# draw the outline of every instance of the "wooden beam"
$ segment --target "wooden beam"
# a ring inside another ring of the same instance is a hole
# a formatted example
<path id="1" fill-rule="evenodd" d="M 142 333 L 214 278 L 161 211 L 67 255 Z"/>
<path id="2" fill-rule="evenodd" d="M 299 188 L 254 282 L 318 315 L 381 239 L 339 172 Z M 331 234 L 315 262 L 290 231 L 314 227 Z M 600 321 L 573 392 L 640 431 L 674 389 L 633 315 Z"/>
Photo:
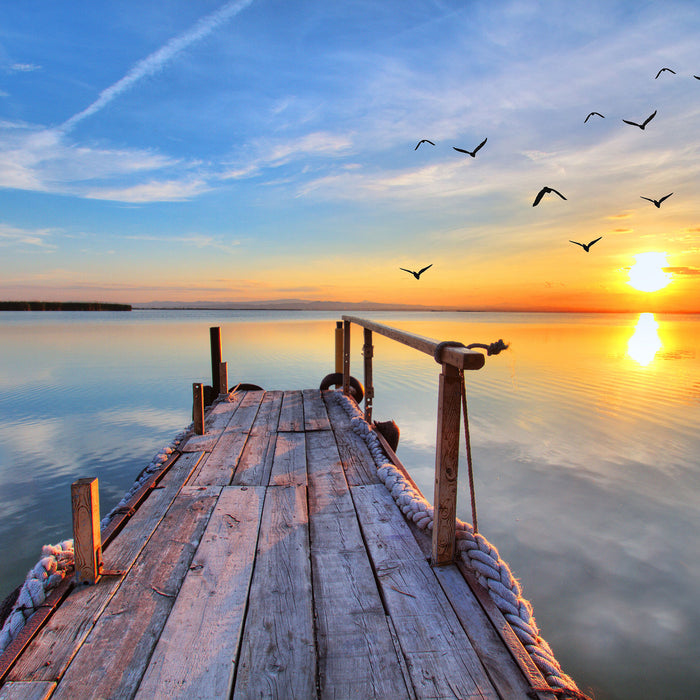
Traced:
<path id="1" fill-rule="evenodd" d="M 436 451 L 433 540 L 432 551 L 432 564 L 436 566 L 450 563 L 454 560 L 455 542 L 455 529 L 460 423 L 461 400 L 459 371 L 453 365 L 443 364 L 439 382 Z"/>
<path id="2" fill-rule="evenodd" d="M 74 543 L 75 576 L 77 581 L 91 584 L 95 584 L 100 578 L 102 567 L 102 553 L 100 528 L 98 478 L 83 478 L 71 483 L 71 491 Z"/>
<path id="3" fill-rule="evenodd" d="M 340 374 L 343 370 L 343 321 L 337 321 L 334 335 L 335 341 L 335 372 Z"/>
<path id="4" fill-rule="evenodd" d="M 362 352 L 364 360 L 364 387 L 365 391 L 364 404 L 364 420 L 371 425 L 372 419 L 372 407 L 374 394 L 373 377 L 373 367 L 372 363 L 373 353 L 372 330 L 365 328 L 363 332 L 364 336 L 364 343 Z"/>
<path id="5" fill-rule="evenodd" d="M 346 396 L 350 396 L 350 387 L 349 383 L 350 371 L 350 352 L 351 330 L 350 321 L 344 321 L 343 336 L 343 384 L 342 391 Z"/>
<path id="6" fill-rule="evenodd" d="M 220 327 L 210 327 L 210 334 L 211 357 L 212 373 L 212 387 L 217 391 L 220 384 L 220 364 L 222 360 L 221 347 L 221 331 Z"/>
<path id="7" fill-rule="evenodd" d="M 228 375 L 227 362 L 220 362 L 219 367 L 219 381 L 218 388 L 219 396 L 228 396 Z"/>
<path id="8" fill-rule="evenodd" d="M 204 420 L 204 402 L 203 387 L 201 383 L 193 383 L 193 410 L 194 432 L 198 435 L 204 435 L 205 431 Z"/>
<path id="9" fill-rule="evenodd" d="M 386 325 L 349 315 L 343 315 L 344 324 L 354 323 L 434 357 L 436 349 L 440 343 L 432 339 L 396 329 Z M 463 370 L 477 370 L 484 366 L 485 362 L 484 355 L 480 352 L 460 347 L 449 347 L 442 347 L 440 359 L 441 363 L 447 363 Z"/>

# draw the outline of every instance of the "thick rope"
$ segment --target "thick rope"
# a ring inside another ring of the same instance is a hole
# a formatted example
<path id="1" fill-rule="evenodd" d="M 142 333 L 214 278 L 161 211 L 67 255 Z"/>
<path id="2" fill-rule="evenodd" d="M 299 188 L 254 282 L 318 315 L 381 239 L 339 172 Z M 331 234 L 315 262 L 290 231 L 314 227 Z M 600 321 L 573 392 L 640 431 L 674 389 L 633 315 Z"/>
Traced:
<path id="1" fill-rule="evenodd" d="M 50 593 L 67 575 L 71 574 L 74 564 L 73 540 L 69 539 L 55 545 L 44 545 L 42 549 L 42 557 L 26 576 L 18 597 L 0 631 L 0 655 L 17 636 L 31 617 L 44 602 Z M 178 434 L 168 446 L 158 452 L 147 466 L 141 472 L 132 486 L 119 503 L 100 523 L 103 531 L 117 513 L 122 512 L 133 495 L 151 475 L 159 469 L 183 438 L 188 431 L 186 430 Z"/>
<path id="2" fill-rule="evenodd" d="M 520 585 L 494 547 L 468 523 L 456 520 L 456 548 L 462 560 L 471 570 L 500 610 L 542 674 L 551 688 L 558 689 L 583 697 L 572 678 L 564 674 L 550 647 L 540 635 L 535 621 L 531 604 L 523 597 Z M 421 530 L 433 531 L 433 507 L 410 483 L 396 466 L 388 461 L 372 428 L 364 419 L 356 404 L 339 392 L 334 392 L 338 402 L 350 417 L 353 430 L 364 439 L 377 467 L 377 473 L 406 517 L 416 524 Z"/>

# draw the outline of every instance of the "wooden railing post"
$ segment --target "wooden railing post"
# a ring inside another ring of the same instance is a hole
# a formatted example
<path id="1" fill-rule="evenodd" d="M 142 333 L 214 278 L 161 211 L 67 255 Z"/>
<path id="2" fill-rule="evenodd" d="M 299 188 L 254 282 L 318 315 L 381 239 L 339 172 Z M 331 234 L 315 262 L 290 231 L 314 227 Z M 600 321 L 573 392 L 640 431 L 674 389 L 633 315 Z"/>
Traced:
<path id="1" fill-rule="evenodd" d="M 437 566 L 450 563 L 454 560 L 455 544 L 455 530 L 460 424 L 461 399 L 459 371 L 454 365 L 443 364 L 439 382 L 434 503 L 434 515 L 432 545 L 432 565 Z"/>
<path id="2" fill-rule="evenodd" d="M 219 366 L 219 381 L 218 392 L 220 397 L 228 395 L 228 379 L 227 362 L 221 362 Z"/>
<path id="3" fill-rule="evenodd" d="M 204 406 L 203 385 L 200 383 L 193 383 L 193 412 L 194 432 L 198 435 L 202 435 L 205 433 L 204 420 Z"/>
<path id="4" fill-rule="evenodd" d="M 336 321 L 335 338 L 335 373 L 343 373 L 343 321 Z"/>
<path id="5" fill-rule="evenodd" d="M 349 381 L 350 375 L 350 338 L 351 336 L 350 331 L 351 323 L 348 321 L 344 321 L 343 336 L 343 386 L 342 390 L 344 395 L 350 395 L 350 385 Z"/>
<path id="6" fill-rule="evenodd" d="M 210 327 L 210 334 L 211 357 L 212 373 L 212 387 L 215 391 L 219 391 L 220 380 L 221 346 L 221 331 L 220 327 Z"/>
<path id="7" fill-rule="evenodd" d="M 77 582 L 95 584 L 100 577 L 102 569 L 102 555 L 99 508 L 98 478 L 83 478 L 71 483 L 71 493 L 74 545 L 75 578 Z"/>
<path id="8" fill-rule="evenodd" d="M 364 420 L 371 425 L 372 419 L 372 408 L 374 392 L 372 371 L 373 371 L 372 361 L 373 355 L 372 331 L 368 329 L 364 329 L 364 343 L 362 352 L 364 359 L 364 387 L 365 391 L 364 398 Z"/>

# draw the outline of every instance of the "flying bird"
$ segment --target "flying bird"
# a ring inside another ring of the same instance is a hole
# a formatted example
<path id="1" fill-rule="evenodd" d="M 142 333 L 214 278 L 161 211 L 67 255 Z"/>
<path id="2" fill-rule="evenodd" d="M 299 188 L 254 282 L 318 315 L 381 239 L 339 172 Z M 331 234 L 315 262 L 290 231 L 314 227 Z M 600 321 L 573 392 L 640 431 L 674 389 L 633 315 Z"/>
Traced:
<path id="1" fill-rule="evenodd" d="M 636 126 L 643 130 L 644 130 L 646 126 L 657 114 L 657 109 L 641 124 L 637 123 L 623 119 L 622 121 L 630 125 Z"/>
<path id="2" fill-rule="evenodd" d="M 585 252 L 589 252 L 591 246 L 601 239 L 603 237 L 602 236 L 596 239 L 595 239 L 587 244 L 580 243 L 572 240 L 570 240 L 570 242 L 580 246 L 584 249 Z"/>
<path id="3" fill-rule="evenodd" d="M 404 268 L 399 268 L 403 271 L 409 272 L 411 274 L 417 279 L 420 279 L 420 275 L 430 268 L 433 265 L 431 264 L 427 266 L 418 271 L 418 272 Z"/>
<path id="4" fill-rule="evenodd" d="M 453 149 L 459 152 L 467 154 L 471 156 L 471 157 L 475 157 L 477 152 L 482 148 L 487 141 L 487 137 L 472 151 L 470 151 L 456 147 L 453 147 Z"/>
<path id="5" fill-rule="evenodd" d="M 537 194 L 532 206 L 537 206 L 545 194 L 550 193 L 554 193 L 561 197 L 562 199 L 566 200 L 567 198 L 555 189 L 545 186 Z"/>
<path id="6" fill-rule="evenodd" d="M 427 139 L 424 139 L 420 140 L 414 149 L 415 150 L 417 150 L 421 144 L 426 143 L 428 143 L 434 146 L 435 146 L 435 143 Z"/>
<path id="7" fill-rule="evenodd" d="M 669 68 L 663 68 L 659 70 L 655 77 L 655 79 L 659 79 L 658 78 L 662 72 L 666 71 L 670 72 L 675 75 L 677 73 L 676 72 Z"/>
<path id="8" fill-rule="evenodd" d="M 588 121 L 590 117 L 596 115 L 602 118 L 605 118 L 604 115 L 594 111 L 594 112 L 589 113 L 584 122 L 585 123 Z"/>
<path id="9" fill-rule="evenodd" d="M 674 193 L 671 193 L 663 197 L 658 200 L 656 200 L 642 196 L 641 198 L 646 200 L 652 203 L 658 208 L 660 208 L 662 202 L 663 202 Z"/>
<path id="10" fill-rule="evenodd" d="M 693 77 L 696 79 L 700 80 L 700 76 L 694 75 Z"/>

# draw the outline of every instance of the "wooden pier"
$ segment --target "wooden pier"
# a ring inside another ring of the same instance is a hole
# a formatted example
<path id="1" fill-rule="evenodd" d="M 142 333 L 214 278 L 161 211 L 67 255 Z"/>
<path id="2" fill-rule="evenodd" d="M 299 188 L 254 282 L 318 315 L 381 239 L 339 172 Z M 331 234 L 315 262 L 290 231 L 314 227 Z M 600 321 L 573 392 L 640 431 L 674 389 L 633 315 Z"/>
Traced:
<path id="1" fill-rule="evenodd" d="M 329 698 L 553 698 L 543 678 L 488 595 L 459 562 L 434 566 L 434 539 L 408 523 L 377 475 L 371 454 L 332 391 L 308 390 L 290 391 L 239 391 L 223 396 L 206 411 L 204 434 L 191 434 L 135 499 L 135 507 L 120 515 L 103 535 L 101 575 L 95 585 L 76 585 L 57 600 L 39 625 L 13 644 L 11 662 L 0 668 L 0 700 L 23 698 Z M 401 466 L 393 451 L 385 444 L 388 457 Z"/>

